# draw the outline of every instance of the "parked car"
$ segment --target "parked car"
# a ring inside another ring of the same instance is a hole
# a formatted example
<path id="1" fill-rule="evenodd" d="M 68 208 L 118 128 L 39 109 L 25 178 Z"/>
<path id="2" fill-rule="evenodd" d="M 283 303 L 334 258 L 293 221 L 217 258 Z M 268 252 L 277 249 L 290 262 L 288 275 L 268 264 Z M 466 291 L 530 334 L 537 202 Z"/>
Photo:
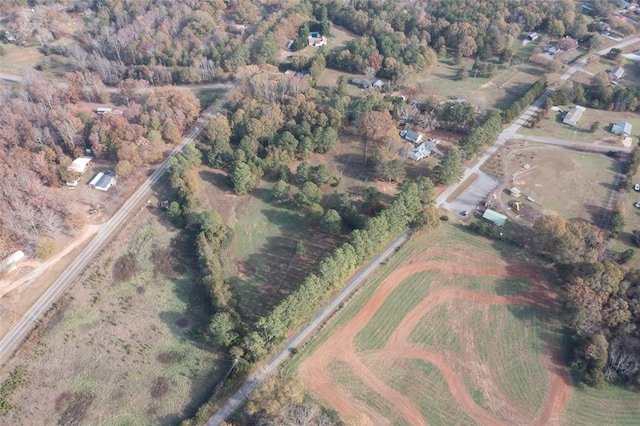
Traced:
<path id="1" fill-rule="evenodd" d="M 635 184 L 634 186 L 634 190 L 636 191 L 640 191 L 640 184 Z"/>
<path id="2" fill-rule="evenodd" d="M 638 208 L 640 208 L 640 202 L 636 202 L 638 203 L 635 203 L 635 207 Z"/>

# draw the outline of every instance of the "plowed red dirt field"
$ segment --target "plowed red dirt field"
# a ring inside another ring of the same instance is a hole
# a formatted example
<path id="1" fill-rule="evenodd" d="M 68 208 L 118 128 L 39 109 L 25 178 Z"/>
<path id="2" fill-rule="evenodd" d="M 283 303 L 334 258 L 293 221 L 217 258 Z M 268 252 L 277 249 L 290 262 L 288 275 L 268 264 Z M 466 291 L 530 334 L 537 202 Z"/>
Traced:
<path id="1" fill-rule="evenodd" d="M 364 412 L 375 425 L 402 422 L 412 425 L 425 425 L 430 423 L 423 410 L 409 394 L 402 392 L 385 378 L 389 372 L 410 360 L 420 360 L 437 368 L 448 387 L 452 403 L 472 422 L 485 425 L 529 424 L 543 425 L 558 424 L 570 392 L 570 378 L 563 364 L 559 344 L 554 341 L 545 342 L 539 358 L 548 378 L 546 396 L 541 406 L 527 407 L 510 400 L 491 372 L 483 375 L 482 380 L 495 399 L 492 410 L 479 404 L 469 390 L 468 378 L 464 378 L 465 365 L 478 364 L 473 344 L 467 345 L 472 356 L 461 360 L 411 341 L 410 336 L 424 317 L 440 306 L 462 306 L 469 309 L 487 309 L 493 306 L 530 306 L 548 309 L 556 304 L 555 295 L 543 280 L 539 270 L 530 265 L 506 260 L 492 251 L 482 252 L 470 257 L 469 250 L 452 250 L 433 247 L 409 257 L 383 281 L 358 313 L 345 323 L 300 364 L 297 374 L 306 387 L 338 412 L 343 419 L 352 418 Z M 406 312 L 381 349 L 363 350 L 358 346 L 356 336 L 366 327 L 392 293 L 406 280 L 428 271 L 435 273 L 425 297 Z M 531 285 L 518 294 L 499 294 L 467 288 L 463 285 L 450 285 L 461 277 L 477 278 L 492 277 L 526 281 Z M 335 365 L 345 366 L 371 391 L 378 395 L 395 414 L 393 419 L 356 396 L 336 371 Z M 426 385 L 422 392 L 430 392 Z M 514 347 L 514 357 L 519 355 Z"/>

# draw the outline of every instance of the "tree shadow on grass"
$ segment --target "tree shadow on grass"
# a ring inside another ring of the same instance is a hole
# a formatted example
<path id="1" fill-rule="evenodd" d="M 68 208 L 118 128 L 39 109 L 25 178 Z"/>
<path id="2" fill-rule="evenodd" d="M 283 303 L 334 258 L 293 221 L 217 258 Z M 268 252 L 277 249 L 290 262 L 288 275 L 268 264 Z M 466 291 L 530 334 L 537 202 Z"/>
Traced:
<path id="1" fill-rule="evenodd" d="M 198 171 L 198 175 L 200 179 L 211 184 L 219 189 L 223 191 L 231 191 L 232 189 L 231 185 L 229 181 L 228 175 L 222 171 L 217 169 L 206 168 Z"/>
<path id="2" fill-rule="evenodd" d="M 522 97 L 531 86 L 532 85 L 522 82 L 524 83 L 517 83 L 509 86 L 503 90 L 503 96 L 497 98 L 495 103 L 495 107 L 499 109 L 504 110 L 510 107 L 514 102 Z"/>
<path id="3" fill-rule="evenodd" d="M 590 216 L 590 220 L 594 225 L 599 226 L 609 217 L 609 212 L 606 207 L 589 204 L 584 206 L 585 210 Z M 583 219 L 581 218 L 566 218 L 569 219 Z"/>
<path id="4" fill-rule="evenodd" d="M 347 238 L 324 234 L 313 228 L 307 220 L 292 212 L 272 209 L 263 212 L 270 222 L 277 224 L 281 230 L 280 235 L 268 237 L 265 244 L 241 263 L 242 274 L 230 281 L 235 300 L 238 304 L 238 309 L 244 317 L 252 322 L 267 313 L 298 286 L 306 276 L 313 272 L 322 259 L 335 247 Z M 301 242 L 304 247 L 303 253 L 296 254 L 296 245 Z"/>

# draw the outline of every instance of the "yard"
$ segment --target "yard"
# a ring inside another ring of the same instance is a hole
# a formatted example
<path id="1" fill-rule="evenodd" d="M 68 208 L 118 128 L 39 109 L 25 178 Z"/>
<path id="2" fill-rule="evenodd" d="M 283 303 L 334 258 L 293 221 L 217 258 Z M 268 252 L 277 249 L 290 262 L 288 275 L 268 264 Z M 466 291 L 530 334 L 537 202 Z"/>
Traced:
<path id="1" fill-rule="evenodd" d="M 563 367 L 551 369 L 559 353 L 559 337 L 552 318 L 556 315 L 555 298 L 537 267 L 522 262 L 526 255 L 500 243 L 487 244 L 487 240 L 471 235 L 455 225 L 444 225 L 435 231 L 415 235 L 314 339 L 301 349 L 283 369 L 282 374 L 300 377 L 312 396 L 319 397 L 345 419 L 364 413 L 375 424 L 488 424 L 534 422 L 544 423 L 559 413 L 569 393 L 568 375 Z"/>
<path id="2" fill-rule="evenodd" d="M 621 137 L 611 133 L 611 124 L 623 120 L 627 121 L 633 125 L 633 129 L 632 138 L 640 132 L 640 116 L 632 112 L 622 112 L 598 110 L 590 108 L 587 108 L 575 127 L 563 123 L 564 116 L 574 105 L 563 105 L 558 107 L 563 111 L 550 111 L 546 118 L 540 121 L 537 127 L 533 128 L 521 127 L 520 134 L 555 138 L 569 141 L 582 142 L 586 144 L 593 143 L 600 145 L 622 146 Z M 591 130 L 594 123 L 597 123 L 597 127 L 594 132 Z"/>
<path id="3" fill-rule="evenodd" d="M 524 197 L 533 198 L 532 206 L 545 214 L 559 214 L 568 219 L 583 219 L 599 225 L 607 207 L 618 169 L 617 163 L 612 159 L 601 154 L 580 153 L 562 149 L 536 146 L 519 147 L 512 145 L 511 149 L 501 153 L 507 165 L 507 189 L 514 186 L 521 191 Z M 501 195 L 505 202 L 512 199 L 507 190 Z"/>
<path id="4" fill-rule="evenodd" d="M 189 267 L 191 263 L 176 230 L 152 209 L 143 211 L 112 241 L 74 283 L 58 305 L 58 310 L 39 333 L 39 337 L 23 347 L 21 355 L 8 362 L 6 372 L 20 366 L 27 376 L 28 382 L 20 386 L 9 401 L 15 407 L 3 421 L 13 424 L 47 425 L 52 424 L 175 424 L 194 413 L 228 369 L 229 363 L 208 345 L 205 334 L 211 312 L 206 289 L 202 288 Z"/>

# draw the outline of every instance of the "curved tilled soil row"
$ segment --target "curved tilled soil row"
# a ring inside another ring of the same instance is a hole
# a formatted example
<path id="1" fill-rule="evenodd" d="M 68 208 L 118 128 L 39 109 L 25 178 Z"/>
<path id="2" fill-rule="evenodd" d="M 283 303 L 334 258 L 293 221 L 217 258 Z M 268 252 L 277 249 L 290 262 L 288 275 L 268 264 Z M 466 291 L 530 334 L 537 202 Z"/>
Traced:
<path id="1" fill-rule="evenodd" d="M 549 306 L 553 301 L 553 295 L 546 287 L 536 270 L 528 265 L 508 265 L 504 263 L 499 267 L 487 268 L 473 265 L 463 266 L 445 262 L 417 262 L 401 267 L 383 282 L 366 305 L 301 364 L 298 374 L 306 387 L 323 398 L 345 418 L 353 416 L 360 412 L 366 412 L 377 425 L 390 422 L 366 405 L 352 399 L 350 393 L 336 384 L 330 366 L 331 362 L 344 361 L 364 383 L 388 401 L 398 414 L 412 425 L 426 425 L 419 410 L 410 399 L 382 381 L 359 359 L 353 343 L 355 337 L 368 323 L 390 294 L 407 278 L 416 273 L 431 270 L 438 270 L 470 275 L 485 275 L 533 280 L 535 284 L 529 292 L 519 295 L 507 296 L 484 294 L 462 288 L 450 287 L 441 287 L 431 290 L 426 298 L 407 314 L 391 336 L 384 349 L 378 352 L 376 358 L 383 359 L 390 365 L 395 361 L 410 358 L 421 359 L 431 363 L 438 368 L 446 381 L 453 398 L 468 415 L 480 424 L 502 425 L 507 423 L 478 406 L 453 368 L 442 355 L 424 348 L 416 347 L 409 343 L 409 335 L 424 315 L 438 305 L 455 300 L 464 300 L 474 303 L 500 305 L 540 305 Z M 545 358 L 551 375 L 549 394 L 536 419 L 520 419 L 523 422 L 545 425 L 559 423 L 561 411 L 568 397 L 570 388 L 568 373 L 560 361 L 559 348 L 553 348 Z"/>

